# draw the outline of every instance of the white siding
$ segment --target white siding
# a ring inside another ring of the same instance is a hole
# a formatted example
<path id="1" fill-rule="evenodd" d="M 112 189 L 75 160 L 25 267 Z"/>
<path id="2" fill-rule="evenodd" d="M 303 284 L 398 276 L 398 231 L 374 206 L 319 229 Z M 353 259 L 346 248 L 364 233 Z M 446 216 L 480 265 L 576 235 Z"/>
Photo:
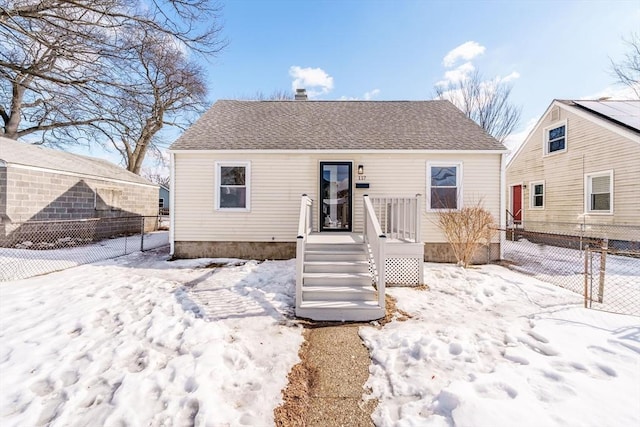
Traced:
<path id="1" fill-rule="evenodd" d="M 314 200 L 314 231 L 318 228 L 318 211 L 319 173 L 321 161 L 353 161 L 354 202 L 353 213 L 354 231 L 362 231 L 362 195 L 367 194 L 373 197 L 381 196 L 411 197 L 422 193 L 422 237 L 425 242 L 445 242 L 436 225 L 436 214 L 426 212 L 426 161 L 454 161 L 463 163 L 463 204 L 468 205 L 480 202 L 499 220 L 500 194 L 500 154 L 435 154 L 431 155 L 401 154 L 330 154 L 306 153 L 278 154 L 239 152 L 235 154 L 193 153 L 175 153 L 174 224 L 175 241 L 295 241 L 297 229 L 300 197 L 304 192 Z M 251 160 L 251 212 L 227 212 L 215 210 L 215 161 Z M 357 168 L 359 164 L 363 164 L 366 180 L 358 181 Z M 370 189 L 355 189 L 356 182 L 369 182 Z"/>
<path id="2" fill-rule="evenodd" d="M 524 198 L 523 207 L 525 226 L 527 222 L 560 222 L 581 223 L 584 217 L 584 174 L 614 170 L 613 198 L 614 204 L 613 214 L 587 214 L 584 219 L 586 223 L 609 225 L 629 225 L 640 226 L 640 143 L 632 139 L 598 124 L 600 120 L 595 118 L 591 120 L 560 107 L 558 120 L 551 120 L 552 108 L 528 138 L 517 157 L 508 165 L 506 177 L 507 191 L 509 186 L 521 182 L 528 187 L 523 190 Z M 567 152 L 543 156 L 543 131 L 545 127 L 563 120 L 567 122 Z M 545 181 L 544 209 L 531 209 L 529 200 L 533 189 L 530 184 L 533 181 Z"/>

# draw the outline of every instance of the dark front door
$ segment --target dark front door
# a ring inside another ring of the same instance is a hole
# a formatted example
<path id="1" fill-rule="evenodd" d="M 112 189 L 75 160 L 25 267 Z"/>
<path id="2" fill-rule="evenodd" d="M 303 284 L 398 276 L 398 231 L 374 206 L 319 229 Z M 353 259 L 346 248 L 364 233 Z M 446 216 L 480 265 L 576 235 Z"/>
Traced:
<path id="1" fill-rule="evenodd" d="M 349 162 L 320 162 L 320 197 L 321 201 L 320 206 L 320 231 L 352 231 L 352 164 Z"/>

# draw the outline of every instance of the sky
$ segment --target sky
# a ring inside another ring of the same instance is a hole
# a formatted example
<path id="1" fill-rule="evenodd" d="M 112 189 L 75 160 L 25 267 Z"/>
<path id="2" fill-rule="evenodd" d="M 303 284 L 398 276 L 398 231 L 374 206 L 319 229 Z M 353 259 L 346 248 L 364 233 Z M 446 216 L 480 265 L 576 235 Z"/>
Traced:
<path id="1" fill-rule="evenodd" d="M 521 120 L 507 146 L 512 148 L 522 141 L 553 99 L 596 98 L 602 96 L 620 97 L 620 89 L 610 71 L 610 60 L 620 60 L 626 50 L 622 38 L 640 30 L 640 1 L 410 1 L 356 0 L 294 1 L 222 0 L 221 22 L 228 45 L 217 57 L 203 62 L 209 85 L 209 100 L 247 98 L 260 92 L 267 96 L 273 92 L 305 87 L 312 99 L 327 100 L 351 99 L 370 100 L 425 100 L 434 98 L 434 85 L 461 78 L 476 69 L 488 78 L 505 79 L 513 85 L 511 100 L 522 108 Z"/>

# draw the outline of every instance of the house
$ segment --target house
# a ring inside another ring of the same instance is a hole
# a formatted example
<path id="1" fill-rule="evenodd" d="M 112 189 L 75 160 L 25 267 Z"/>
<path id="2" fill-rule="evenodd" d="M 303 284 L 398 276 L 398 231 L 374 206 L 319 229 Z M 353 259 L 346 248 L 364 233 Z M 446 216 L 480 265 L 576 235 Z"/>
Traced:
<path id="1" fill-rule="evenodd" d="M 16 141 L 0 137 L 0 246 L 13 246 L 17 240 L 32 240 L 45 237 L 55 229 L 90 228 L 90 238 L 95 239 L 128 232 L 140 232 L 140 216 L 157 216 L 158 187 L 139 176 L 104 160 L 70 153 Z M 145 232 L 155 229 L 158 221 L 145 221 Z M 125 222 L 124 217 L 133 219 Z"/>
<path id="2" fill-rule="evenodd" d="M 455 261 L 448 243 L 436 224 L 438 211 L 481 202 L 499 220 L 505 207 L 501 205 L 504 147 L 447 101 L 309 101 L 300 89 L 292 101 L 218 101 L 170 147 L 172 172 L 171 251 L 176 258 L 223 257 L 286 259 L 296 257 L 298 265 L 296 312 L 299 316 L 328 320 L 366 320 L 384 315 L 384 284 L 389 283 L 422 283 L 422 261 Z M 500 258 L 498 239 L 478 253 L 478 261 Z M 370 267 L 377 282 L 378 294 L 371 287 Z"/>
<path id="3" fill-rule="evenodd" d="M 509 162 L 506 170 L 509 225 L 535 232 L 612 239 L 611 243 L 629 247 L 622 242 L 640 241 L 640 113 L 640 101 L 588 100 L 554 100 Z"/>
<path id="4" fill-rule="evenodd" d="M 159 211 L 161 215 L 167 215 L 170 211 L 170 191 L 167 187 L 163 185 L 159 185 Z"/>

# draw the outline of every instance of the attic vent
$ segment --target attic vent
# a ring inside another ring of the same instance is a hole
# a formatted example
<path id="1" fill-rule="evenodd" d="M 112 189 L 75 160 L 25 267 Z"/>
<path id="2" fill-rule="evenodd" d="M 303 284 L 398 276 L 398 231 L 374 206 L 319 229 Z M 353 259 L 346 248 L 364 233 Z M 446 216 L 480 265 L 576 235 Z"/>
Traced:
<path id="1" fill-rule="evenodd" d="M 551 119 L 552 121 L 556 121 L 560 119 L 560 111 L 559 107 L 554 107 L 551 112 Z"/>

